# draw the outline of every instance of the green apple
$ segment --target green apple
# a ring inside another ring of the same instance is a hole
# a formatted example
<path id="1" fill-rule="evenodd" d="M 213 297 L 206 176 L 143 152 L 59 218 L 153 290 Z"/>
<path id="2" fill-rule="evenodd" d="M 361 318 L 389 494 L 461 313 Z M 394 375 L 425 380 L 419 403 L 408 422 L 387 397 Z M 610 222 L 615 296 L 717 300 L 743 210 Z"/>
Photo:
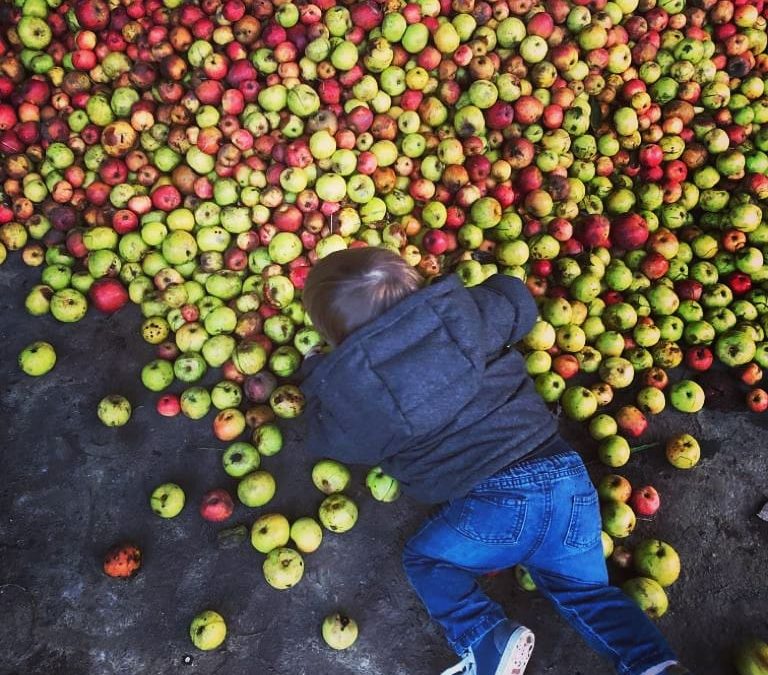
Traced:
<path id="1" fill-rule="evenodd" d="M 520 588 L 523 590 L 531 592 L 537 589 L 536 585 L 532 578 L 528 569 L 522 565 L 517 564 L 514 568 L 515 578 Z"/>
<path id="2" fill-rule="evenodd" d="M 325 459 L 316 463 L 312 470 L 312 480 L 316 488 L 327 495 L 342 492 L 350 482 L 351 476 L 349 469 L 344 465 L 334 460 L 329 459 Z"/>
<path id="3" fill-rule="evenodd" d="M 185 502 L 185 494 L 181 487 L 174 483 L 165 483 L 155 488 L 151 494 L 150 501 L 150 505 L 154 513 L 163 518 L 172 518 L 178 515 L 183 509 Z"/>
<path id="4" fill-rule="evenodd" d="M 540 309 L 543 320 L 550 324 L 554 327 L 558 327 L 566 325 L 570 323 L 572 319 L 572 307 L 566 298 L 549 298 L 545 300 Z"/>
<path id="5" fill-rule="evenodd" d="M 631 507 L 624 502 L 616 501 L 610 501 L 604 503 L 601 509 L 601 514 L 603 525 L 603 529 L 611 536 L 615 538 L 625 538 L 629 536 L 635 528 L 636 522 L 636 517 Z"/>
<path id="6" fill-rule="evenodd" d="M 610 467 L 618 467 L 623 466 L 628 462 L 631 455 L 631 450 L 628 442 L 624 437 L 617 435 L 613 435 L 605 438 L 601 441 L 598 447 L 598 455 L 601 462 Z"/>
<path id="7" fill-rule="evenodd" d="M 604 558 L 607 559 L 611 556 L 614 550 L 614 544 L 613 540 L 610 535 L 606 532 L 601 530 L 601 542 L 603 550 Z"/>
<path id="8" fill-rule="evenodd" d="M 162 359 L 157 359 L 150 362 L 143 367 L 141 373 L 141 378 L 142 382 L 147 389 L 157 392 L 164 390 L 172 384 L 174 379 L 173 365 L 170 362 Z"/>
<path id="9" fill-rule="evenodd" d="M 552 324 L 543 320 L 538 320 L 534 325 L 530 332 L 524 337 L 523 341 L 525 346 L 530 349 L 535 350 L 545 351 L 554 346 L 556 339 L 556 331 Z"/>
<path id="10" fill-rule="evenodd" d="M 256 447 L 249 443 L 238 441 L 229 445 L 222 456 L 222 462 L 225 472 L 229 475 L 236 478 L 240 478 L 258 469 L 260 465 L 260 456 Z"/>
<path id="11" fill-rule="evenodd" d="M 602 380 L 616 389 L 625 388 L 631 384 L 634 378 L 634 368 L 629 360 L 619 357 L 610 357 L 601 362 L 599 369 L 599 373 Z"/>
<path id="12" fill-rule="evenodd" d="M 277 425 L 270 423 L 266 423 L 255 429 L 253 433 L 253 441 L 259 453 L 264 456 L 272 456 L 278 453 L 282 449 L 283 443 L 283 436 L 281 430 Z"/>
<path id="13" fill-rule="evenodd" d="M 220 410 L 231 408 L 237 408 L 242 400 L 242 390 L 238 384 L 229 380 L 223 380 L 215 385 L 211 390 L 211 399 L 213 406 Z"/>
<path id="14" fill-rule="evenodd" d="M 750 362 L 755 357 L 756 351 L 756 345 L 754 341 L 746 332 L 733 330 L 722 334 L 717 340 L 715 344 L 715 352 L 718 359 L 728 366 L 734 367 L 744 365 Z"/>
<path id="15" fill-rule="evenodd" d="M 565 390 L 566 387 L 564 378 L 555 372 L 548 372 L 537 376 L 534 381 L 536 391 L 542 397 L 545 402 L 553 403 L 559 400 Z"/>
<path id="16" fill-rule="evenodd" d="M 667 441 L 665 451 L 667 459 L 672 466 L 681 469 L 691 469 L 699 462 L 701 454 L 699 442 L 692 435 L 684 433 L 675 436 Z"/>
<path id="17" fill-rule="evenodd" d="M 651 618 L 656 619 L 662 616 L 668 610 L 668 599 L 664 590 L 657 582 L 651 579 L 643 577 L 637 577 L 629 580 L 622 585 L 622 591 L 634 600 L 643 611 Z"/>
<path id="18" fill-rule="evenodd" d="M 270 395 L 269 402 L 275 414 L 280 418 L 289 419 L 297 417 L 303 411 L 305 403 L 304 397 L 300 389 L 294 385 L 280 385 Z"/>
<path id="19" fill-rule="evenodd" d="M 666 405 L 666 398 L 662 390 L 650 386 L 641 388 L 638 392 L 636 399 L 639 408 L 644 412 L 652 414 L 658 414 L 662 412 Z"/>
<path id="20" fill-rule="evenodd" d="M 311 553 L 318 549 L 322 541 L 323 535 L 321 526 L 312 517 L 303 517 L 296 520 L 290 527 L 290 537 L 293 541 L 297 550 L 302 553 Z"/>
<path id="21" fill-rule="evenodd" d="M 235 349 L 232 358 L 234 364 L 238 371 L 245 375 L 252 375 L 257 373 L 265 367 L 267 360 L 267 354 L 264 348 L 256 342 L 241 342 Z"/>
<path id="22" fill-rule="evenodd" d="M 201 419 L 209 412 L 211 405 L 210 393 L 204 387 L 191 387 L 182 392 L 180 399 L 180 403 L 182 412 L 185 416 L 191 419 Z"/>
<path id="23" fill-rule="evenodd" d="M 288 542 L 290 534 L 290 527 L 289 522 L 286 517 L 281 514 L 272 513 L 260 516 L 254 523 L 251 529 L 251 544 L 258 551 L 262 553 L 267 554 L 276 548 L 285 546 Z"/>
<path id="24" fill-rule="evenodd" d="M 358 515 L 358 510 L 356 504 L 349 498 L 342 494 L 336 493 L 325 498 L 321 504 L 319 510 L 319 519 L 323 526 L 329 530 L 338 533 L 342 533 L 348 531 L 355 525 Z"/>
<path id="25" fill-rule="evenodd" d="M 734 650 L 734 663 L 737 669 L 738 675 L 766 675 L 768 672 L 768 643 L 757 638 L 751 637 L 738 643 Z"/>
<path id="26" fill-rule="evenodd" d="M 206 610 L 197 615 L 193 620 L 191 624 L 189 633 L 194 646 L 201 650 L 206 651 L 215 649 L 221 645 L 225 639 L 227 631 L 226 625 L 223 617 L 217 612 L 210 610 Z"/>
<path id="27" fill-rule="evenodd" d="M 173 366 L 174 375 L 179 381 L 187 383 L 195 382 L 203 377 L 207 370 L 207 364 L 201 354 L 194 352 L 186 352 L 177 357 Z"/>
<path id="28" fill-rule="evenodd" d="M 566 388 L 560 400 L 564 411 L 569 418 L 579 421 L 583 421 L 588 419 L 597 411 L 598 402 L 593 392 L 585 387 L 581 386 L 571 386 Z"/>
<path id="29" fill-rule="evenodd" d="M 400 486 L 398 480 L 384 473 L 381 467 L 374 467 L 368 473 L 366 477 L 366 484 L 375 500 L 386 502 L 391 502 L 396 500 L 400 495 Z"/>
<path id="30" fill-rule="evenodd" d="M 302 578 L 304 571 L 304 563 L 300 554 L 293 549 L 286 547 L 280 547 L 269 552 L 263 564 L 263 572 L 266 580 L 274 589 L 284 590 L 296 585 Z"/>
<path id="31" fill-rule="evenodd" d="M 281 265 L 289 263 L 297 258 L 302 253 L 302 243 L 298 236 L 291 232 L 279 232 L 271 240 L 268 248 L 270 256 L 274 262 Z"/>
<path id="32" fill-rule="evenodd" d="M 669 544 L 657 539 L 647 539 L 639 543 L 635 549 L 633 559 L 635 568 L 640 575 L 654 580 L 662 587 L 670 586 L 678 579 L 681 566 L 678 554 Z"/>
<path id="33" fill-rule="evenodd" d="M 690 380 L 682 380 L 670 386 L 669 400 L 673 407 L 680 412 L 691 413 L 695 413 L 699 411 L 703 408 L 705 401 L 705 393 L 702 387 L 697 383 Z"/>
<path id="34" fill-rule="evenodd" d="M 84 317 L 87 311 L 88 305 L 85 296 L 77 290 L 70 288 L 66 288 L 55 292 L 51 298 L 50 307 L 50 311 L 54 318 L 63 323 L 70 323 L 78 321 Z"/>
<path id="35" fill-rule="evenodd" d="M 16 28 L 16 32 L 24 47 L 31 50 L 43 50 L 50 44 L 52 37 L 52 30 L 46 21 L 42 18 L 35 16 L 23 16 L 19 21 Z"/>
<path id="36" fill-rule="evenodd" d="M 18 360 L 19 366 L 25 374 L 36 377 L 41 376 L 47 373 L 55 366 L 57 358 L 54 347 L 50 343 L 43 341 L 36 341 L 23 349 L 19 355 Z"/>
<path id="37" fill-rule="evenodd" d="M 292 345 L 281 345 L 273 351 L 268 360 L 269 369 L 277 376 L 283 378 L 287 378 L 297 371 L 301 363 L 302 356 Z"/>
<path id="38" fill-rule="evenodd" d="M 29 314 L 33 316 L 42 316 L 46 314 L 50 311 L 50 303 L 54 290 L 49 286 L 42 284 L 34 286 L 27 295 L 25 301 L 25 307 Z"/>
<path id="39" fill-rule="evenodd" d="M 612 416 L 605 413 L 600 413 L 592 418 L 589 423 L 589 431 L 590 435 L 594 440 L 599 441 L 618 433 L 618 426 L 616 421 Z"/>
<path id="40" fill-rule="evenodd" d="M 326 617 L 323 622 L 321 630 L 323 638 L 327 645 L 333 649 L 338 650 L 346 649 L 353 645 L 358 636 L 358 627 L 356 622 L 352 619 L 339 613 L 335 613 Z"/>
<path id="41" fill-rule="evenodd" d="M 274 496 L 276 489 L 276 484 L 272 475 L 265 471 L 261 470 L 257 470 L 250 473 L 243 477 L 238 484 L 237 491 L 238 497 L 245 506 L 252 507 L 261 507 L 268 503 Z"/>
<path id="42" fill-rule="evenodd" d="M 97 409 L 97 415 L 103 424 L 110 427 L 116 427 L 125 425 L 129 420 L 131 416 L 131 406 L 128 400 L 124 397 L 120 395 L 110 395 L 103 398 L 99 403 Z"/>

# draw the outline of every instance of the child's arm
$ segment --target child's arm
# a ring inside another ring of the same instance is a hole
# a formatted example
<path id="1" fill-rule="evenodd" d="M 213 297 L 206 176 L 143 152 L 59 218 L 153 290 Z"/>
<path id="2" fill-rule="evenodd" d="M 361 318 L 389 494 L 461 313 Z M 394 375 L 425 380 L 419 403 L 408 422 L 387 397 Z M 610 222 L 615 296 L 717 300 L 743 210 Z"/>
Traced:
<path id="1" fill-rule="evenodd" d="M 533 297 L 524 283 L 515 277 L 496 273 L 479 285 L 467 289 L 477 304 L 484 321 L 489 327 L 495 328 L 496 335 L 491 336 L 490 345 L 492 351 L 519 341 L 531 330 L 537 318 L 537 307 Z"/>

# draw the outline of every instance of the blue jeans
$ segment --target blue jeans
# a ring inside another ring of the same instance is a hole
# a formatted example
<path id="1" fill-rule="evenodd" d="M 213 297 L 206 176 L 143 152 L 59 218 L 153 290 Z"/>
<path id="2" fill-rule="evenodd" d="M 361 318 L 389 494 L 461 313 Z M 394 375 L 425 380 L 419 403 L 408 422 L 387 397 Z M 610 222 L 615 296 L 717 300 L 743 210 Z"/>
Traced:
<path id="1" fill-rule="evenodd" d="M 596 651 L 610 658 L 622 675 L 636 675 L 676 657 L 657 628 L 630 598 L 609 583 L 601 542 L 598 497 L 579 454 L 570 451 L 517 463 L 483 481 L 464 497 L 445 503 L 404 547 L 404 570 L 432 617 L 441 624 L 452 647 L 461 655 L 505 617 L 502 608 L 483 593 L 475 577 L 519 564 L 526 565 L 539 590 Z"/>

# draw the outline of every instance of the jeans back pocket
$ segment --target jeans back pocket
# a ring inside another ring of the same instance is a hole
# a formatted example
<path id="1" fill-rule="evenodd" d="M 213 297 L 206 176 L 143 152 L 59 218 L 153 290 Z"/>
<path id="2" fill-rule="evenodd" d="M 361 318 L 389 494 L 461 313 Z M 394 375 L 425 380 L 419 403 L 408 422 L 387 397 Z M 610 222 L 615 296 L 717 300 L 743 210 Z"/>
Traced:
<path id="1" fill-rule="evenodd" d="M 527 509 L 527 502 L 524 496 L 493 493 L 474 493 L 464 498 L 459 519 L 456 528 L 464 535 L 479 542 L 491 544 L 513 544 L 518 542 L 523 531 L 525 524 Z"/>
<path id="2" fill-rule="evenodd" d="M 579 549 L 589 549 L 596 545 L 601 539 L 601 524 L 598 503 L 598 494 L 593 490 L 590 494 L 574 495 L 572 499 L 572 506 L 569 524 L 564 543 L 568 546 Z"/>

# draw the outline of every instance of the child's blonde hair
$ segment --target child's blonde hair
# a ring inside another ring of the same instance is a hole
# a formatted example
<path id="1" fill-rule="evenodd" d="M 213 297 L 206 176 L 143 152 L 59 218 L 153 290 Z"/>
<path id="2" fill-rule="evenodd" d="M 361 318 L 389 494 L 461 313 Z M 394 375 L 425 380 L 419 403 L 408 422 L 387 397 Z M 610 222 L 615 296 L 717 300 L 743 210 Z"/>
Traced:
<path id="1" fill-rule="evenodd" d="M 374 247 L 363 247 L 336 252 L 318 261 L 308 276 L 303 292 L 304 305 L 317 331 L 333 346 L 339 345 L 349 334 L 383 313 L 402 299 L 422 286 L 423 280 L 419 273 L 398 255 L 386 249 Z"/>

